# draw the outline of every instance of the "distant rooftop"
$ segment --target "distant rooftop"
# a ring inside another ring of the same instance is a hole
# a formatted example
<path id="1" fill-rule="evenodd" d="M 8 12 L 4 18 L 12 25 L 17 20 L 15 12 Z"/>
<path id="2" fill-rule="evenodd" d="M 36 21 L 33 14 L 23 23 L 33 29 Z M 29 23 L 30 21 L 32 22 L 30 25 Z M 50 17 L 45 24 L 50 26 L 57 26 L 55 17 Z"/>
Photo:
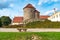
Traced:
<path id="1" fill-rule="evenodd" d="M 40 15 L 40 19 L 46 19 L 50 16 L 47 15 Z"/>
<path id="2" fill-rule="evenodd" d="M 13 19 L 13 23 L 19 23 L 23 21 L 23 17 L 14 17 Z"/>

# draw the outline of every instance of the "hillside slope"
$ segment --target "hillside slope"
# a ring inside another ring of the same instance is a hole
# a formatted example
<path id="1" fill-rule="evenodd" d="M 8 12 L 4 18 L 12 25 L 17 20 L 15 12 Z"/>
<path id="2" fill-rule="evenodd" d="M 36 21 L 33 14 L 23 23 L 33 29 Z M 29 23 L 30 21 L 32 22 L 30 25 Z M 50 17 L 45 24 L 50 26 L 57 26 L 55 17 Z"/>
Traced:
<path id="1" fill-rule="evenodd" d="M 52 22 L 48 20 L 44 21 L 41 21 L 31 22 L 27 24 L 26 23 L 26 28 L 60 28 L 60 22 Z"/>

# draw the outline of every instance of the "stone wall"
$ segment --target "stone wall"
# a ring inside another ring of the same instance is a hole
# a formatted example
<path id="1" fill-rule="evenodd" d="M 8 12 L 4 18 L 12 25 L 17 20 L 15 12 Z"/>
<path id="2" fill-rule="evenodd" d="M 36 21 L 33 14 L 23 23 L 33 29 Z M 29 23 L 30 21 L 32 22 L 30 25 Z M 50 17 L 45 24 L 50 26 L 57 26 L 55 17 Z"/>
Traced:
<path id="1" fill-rule="evenodd" d="M 24 11 L 24 21 L 28 20 L 26 21 L 31 20 L 32 22 L 35 17 L 34 13 L 36 13 L 34 11 L 36 10 L 33 8 L 25 8 Z"/>
<path id="2" fill-rule="evenodd" d="M 39 16 L 40 13 L 39 12 L 35 12 L 35 19 L 37 22 L 40 18 L 39 19 L 40 14 Z"/>

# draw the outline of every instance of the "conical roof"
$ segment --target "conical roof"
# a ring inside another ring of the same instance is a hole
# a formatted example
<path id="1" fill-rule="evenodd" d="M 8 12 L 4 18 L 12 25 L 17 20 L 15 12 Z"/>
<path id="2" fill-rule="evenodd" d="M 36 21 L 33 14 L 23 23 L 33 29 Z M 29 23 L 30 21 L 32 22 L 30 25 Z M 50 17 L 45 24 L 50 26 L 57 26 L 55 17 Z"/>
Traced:
<path id="1" fill-rule="evenodd" d="M 31 5 L 33 4 L 28 4 L 28 5 L 23 8 L 23 9 L 26 8 L 35 8 Z"/>

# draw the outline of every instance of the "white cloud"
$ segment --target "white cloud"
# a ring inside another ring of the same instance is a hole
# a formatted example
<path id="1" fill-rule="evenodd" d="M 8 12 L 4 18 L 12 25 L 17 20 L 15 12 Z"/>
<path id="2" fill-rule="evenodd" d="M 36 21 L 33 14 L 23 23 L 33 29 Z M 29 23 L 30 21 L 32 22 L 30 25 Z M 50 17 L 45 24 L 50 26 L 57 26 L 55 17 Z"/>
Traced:
<path id="1" fill-rule="evenodd" d="M 39 0 L 38 3 L 38 5 L 42 5 L 44 3 L 49 3 L 54 2 L 58 2 L 60 0 Z"/>
<path id="2" fill-rule="evenodd" d="M 47 12 L 40 14 L 43 15 L 52 15 L 50 14 L 54 13 L 54 8 L 53 10 L 45 11 Z M 55 11 L 59 10 L 57 9 L 59 8 L 55 8 Z"/>
<path id="3" fill-rule="evenodd" d="M 7 0 L 2 0 L 3 2 L 7 2 Z"/>
<path id="4" fill-rule="evenodd" d="M 48 11 L 47 11 L 44 13 L 40 15 L 49 15 L 49 14 L 54 12 L 54 10 L 50 10 Z"/>
<path id="5" fill-rule="evenodd" d="M 14 3 L 13 5 L 11 2 L 10 7 L 14 7 Z"/>
<path id="6" fill-rule="evenodd" d="M 3 3 L 7 2 L 7 0 L 0 0 L 0 4 Z"/>
<path id="7" fill-rule="evenodd" d="M 58 0 L 50 0 L 54 2 L 60 1 Z"/>
<path id="8" fill-rule="evenodd" d="M 20 12 L 22 15 L 22 11 L 18 12 L 18 11 L 6 8 L 1 10 L 0 11 L 0 17 L 3 16 L 8 16 L 12 19 L 14 16 L 20 16 Z"/>
<path id="9" fill-rule="evenodd" d="M 39 0 L 38 5 L 42 5 L 44 3 L 48 2 L 50 0 Z"/>
<path id="10" fill-rule="evenodd" d="M 38 5 L 41 5 L 42 3 L 43 2 L 39 2 Z"/>
<path id="11" fill-rule="evenodd" d="M 9 10 L 7 9 L 2 9 L 4 10 L 0 10 L 0 16 L 4 15 L 5 17 L 5 15 L 8 16 Z M 6 13 L 6 11 L 7 11 L 7 12 Z"/>
<path id="12" fill-rule="evenodd" d="M 50 10 L 50 11 L 45 12 L 45 15 L 47 15 L 54 12 L 54 10 Z"/>
<path id="13" fill-rule="evenodd" d="M 3 0 L 3 2 L 7 2 L 9 0 Z"/>
<path id="14" fill-rule="evenodd" d="M 39 0 L 38 5 L 41 5 L 43 1 Z"/>

